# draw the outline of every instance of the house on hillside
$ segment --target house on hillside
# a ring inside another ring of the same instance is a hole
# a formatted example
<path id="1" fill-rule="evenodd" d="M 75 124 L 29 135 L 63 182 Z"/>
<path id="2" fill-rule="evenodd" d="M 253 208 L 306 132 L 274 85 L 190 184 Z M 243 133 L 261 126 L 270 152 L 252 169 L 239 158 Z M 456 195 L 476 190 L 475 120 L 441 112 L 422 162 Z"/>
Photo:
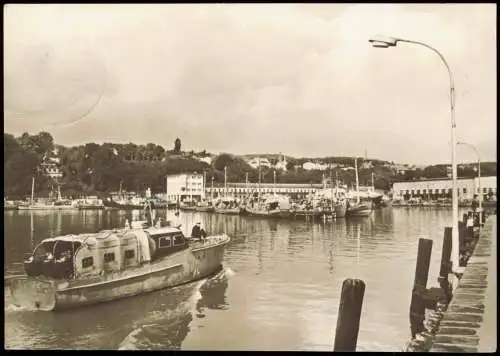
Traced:
<path id="1" fill-rule="evenodd" d="M 211 165 L 212 161 L 212 158 L 209 156 L 205 156 L 207 157 L 196 157 L 199 161 L 203 162 L 209 165 Z"/>
<path id="2" fill-rule="evenodd" d="M 303 169 L 306 170 L 310 171 L 311 170 L 318 170 L 323 171 L 329 168 L 327 164 L 311 162 L 312 161 L 307 161 L 309 162 L 305 162 L 302 166 Z"/>
<path id="3" fill-rule="evenodd" d="M 272 166 L 271 162 L 266 158 L 255 157 L 246 162 L 253 168 L 258 170 L 259 166 L 262 167 L 271 168 Z"/>
<path id="4" fill-rule="evenodd" d="M 287 164 L 286 157 L 282 156 L 280 160 L 274 165 L 274 168 L 278 170 L 287 171 Z"/>
<path id="5" fill-rule="evenodd" d="M 54 179 L 61 178 L 63 175 L 60 169 L 60 162 L 59 151 L 56 147 L 55 149 L 48 153 L 44 155 L 42 162 L 40 165 L 41 170 L 44 175 Z"/>

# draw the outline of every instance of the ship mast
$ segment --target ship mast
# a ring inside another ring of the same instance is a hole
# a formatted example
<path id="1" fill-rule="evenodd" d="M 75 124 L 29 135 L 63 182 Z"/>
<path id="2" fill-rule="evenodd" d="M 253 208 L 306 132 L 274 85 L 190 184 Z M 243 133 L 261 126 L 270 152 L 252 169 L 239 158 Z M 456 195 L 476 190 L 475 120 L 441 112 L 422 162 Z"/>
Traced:
<path id="1" fill-rule="evenodd" d="M 34 197 L 35 181 L 35 177 L 33 177 L 32 180 L 32 184 L 31 199 L 31 203 L 32 205 L 34 201 Z"/>
<path id="2" fill-rule="evenodd" d="M 260 199 L 261 191 L 261 171 L 260 160 L 259 158 L 259 163 L 258 176 L 259 174 L 258 181 L 258 199 Z"/>
<path id="3" fill-rule="evenodd" d="M 213 201 L 213 196 L 214 192 L 213 185 L 214 181 L 214 177 L 212 174 L 211 181 L 211 198 Z"/>
<path id="4" fill-rule="evenodd" d="M 227 166 L 225 166 L 224 169 L 224 195 L 226 198 L 227 194 Z"/>
<path id="5" fill-rule="evenodd" d="M 276 197 L 276 170 L 274 170 L 273 173 L 274 186 L 273 188 L 274 194 Z"/>
<path id="6" fill-rule="evenodd" d="M 356 200 L 359 205 L 360 200 L 359 191 L 359 182 L 358 171 L 357 162 L 357 158 L 356 156 L 355 163 L 355 169 L 356 187 L 357 196 Z"/>
<path id="7" fill-rule="evenodd" d="M 372 183 L 372 191 L 375 191 L 374 184 L 374 174 L 372 171 L 371 175 Z"/>

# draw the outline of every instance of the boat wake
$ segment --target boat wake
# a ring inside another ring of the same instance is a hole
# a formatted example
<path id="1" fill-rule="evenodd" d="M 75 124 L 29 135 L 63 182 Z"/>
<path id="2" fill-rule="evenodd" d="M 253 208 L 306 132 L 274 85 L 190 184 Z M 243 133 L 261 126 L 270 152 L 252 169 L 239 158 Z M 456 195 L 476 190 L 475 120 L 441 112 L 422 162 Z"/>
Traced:
<path id="1" fill-rule="evenodd" d="M 164 349 L 179 349 L 181 343 L 185 336 L 179 335 L 184 332 L 186 335 L 189 330 L 188 326 L 192 319 L 192 313 L 195 308 L 197 303 L 202 297 L 200 290 L 207 280 L 206 279 L 195 282 L 194 289 L 188 299 L 180 302 L 174 308 L 170 309 L 158 310 L 151 313 L 131 331 L 119 345 L 118 350 Z M 175 288 L 171 291 L 175 294 L 180 293 L 184 290 L 194 286 L 188 285 Z"/>
<path id="2" fill-rule="evenodd" d="M 118 346 L 118 350 L 166 349 L 175 350 L 181 349 L 181 345 L 190 330 L 190 324 L 193 319 L 193 315 L 198 315 L 201 300 L 216 286 L 227 282 L 227 279 L 235 274 L 232 270 L 226 267 L 216 274 L 208 278 L 195 282 L 194 286 L 191 284 L 174 288 L 168 298 L 175 301 L 175 306 L 164 308 L 161 310 L 156 310 L 145 317 L 141 322 L 137 323 L 133 329 L 123 340 Z M 191 289 L 190 294 L 187 298 L 183 297 L 184 291 Z M 183 299 L 177 299 L 177 296 Z"/>

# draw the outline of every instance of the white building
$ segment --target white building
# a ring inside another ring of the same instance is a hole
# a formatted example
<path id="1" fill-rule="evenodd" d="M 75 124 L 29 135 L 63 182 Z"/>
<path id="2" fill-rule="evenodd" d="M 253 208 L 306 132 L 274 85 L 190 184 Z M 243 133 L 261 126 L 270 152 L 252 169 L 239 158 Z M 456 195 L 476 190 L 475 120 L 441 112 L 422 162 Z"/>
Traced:
<path id="1" fill-rule="evenodd" d="M 198 158 L 198 160 L 205 163 L 209 165 L 211 165 L 212 161 L 212 158 L 209 156 L 205 156 L 207 157 Z"/>
<path id="2" fill-rule="evenodd" d="M 58 155 L 58 151 L 59 150 L 55 149 L 51 152 L 53 154 L 46 154 L 43 159 L 42 163 L 40 165 L 43 173 L 47 176 L 53 179 L 61 178 L 63 175 L 60 169 L 60 158 L 56 155 Z"/>
<path id="3" fill-rule="evenodd" d="M 301 167 L 305 170 L 311 171 L 309 170 L 318 170 L 323 171 L 328 169 L 328 165 L 320 163 L 317 163 L 311 162 L 310 161 L 305 163 Z"/>
<path id="4" fill-rule="evenodd" d="M 194 173 L 184 173 L 186 174 L 167 175 L 167 185 L 166 189 L 167 193 L 167 200 L 183 201 L 192 199 L 193 200 L 199 200 L 204 197 L 205 187 L 205 183 L 202 174 Z"/>
<path id="5" fill-rule="evenodd" d="M 271 162 L 266 158 L 255 157 L 253 158 L 247 162 L 252 168 L 257 169 L 260 167 L 258 166 L 269 168 L 273 167 L 272 166 Z"/>
<path id="6" fill-rule="evenodd" d="M 451 198 L 452 184 L 452 179 L 433 179 L 431 180 L 408 181 L 402 182 L 394 182 L 393 187 L 394 197 L 405 199 L 416 197 L 432 200 L 440 198 Z M 479 193 L 479 183 L 478 178 L 459 178 L 457 181 L 458 199 L 473 199 L 474 195 Z M 481 188 L 484 199 L 489 199 L 496 196 L 497 192 L 496 187 L 496 176 L 481 177 Z"/>
<path id="7" fill-rule="evenodd" d="M 287 171 L 287 164 L 286 157 L 282 156 L 282 159 L 279 160 L 274 167 L 274 168 L 278 170 Z"/>

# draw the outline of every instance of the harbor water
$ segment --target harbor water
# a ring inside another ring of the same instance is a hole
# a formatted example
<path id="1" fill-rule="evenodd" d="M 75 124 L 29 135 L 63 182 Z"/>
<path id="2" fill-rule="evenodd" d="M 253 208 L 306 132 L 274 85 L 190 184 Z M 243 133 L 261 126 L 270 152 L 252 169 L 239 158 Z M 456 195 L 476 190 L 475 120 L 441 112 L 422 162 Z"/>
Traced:
<path id="1" fill-rule="evenodd" d="M 324 221 L 272 220 L 241 216 L 219 215 L 211 213 L 181 212 L 177 218 L 172 211 L 158 211 L 169 219 L 182 224 L 182 228 L 188 235 L 193 224 L 200 221 L 209 234 L 226 232 L 232 239 L 225 252 L 223 271 L 213 277 L 175 288 L 73 310 L 54 312 L 21 309 L 14 305 L 8 295 L 8 277 L 24 273 L 22 261 L 36 244 L 45 238 L 63 234 L 97 231 L 124 225 L 125 219 L 140 218 L 139 211 L 4 211 L 5 347 L 11 349 L 144 349 L 239 350 L 332 350 L 342 281 L 347 278 L 363 279 L 366 284 L 358 341 L 358 351 L 401 351 L 410 336 L 409 309 L 419 238 L 429 238 L 434 241 L 429 279 L 431 285 L 437 284 L 444 227 L 451 225 L 451 209 L 425 208 L 390 208 L 377 209 L 371 217 Z"/>

